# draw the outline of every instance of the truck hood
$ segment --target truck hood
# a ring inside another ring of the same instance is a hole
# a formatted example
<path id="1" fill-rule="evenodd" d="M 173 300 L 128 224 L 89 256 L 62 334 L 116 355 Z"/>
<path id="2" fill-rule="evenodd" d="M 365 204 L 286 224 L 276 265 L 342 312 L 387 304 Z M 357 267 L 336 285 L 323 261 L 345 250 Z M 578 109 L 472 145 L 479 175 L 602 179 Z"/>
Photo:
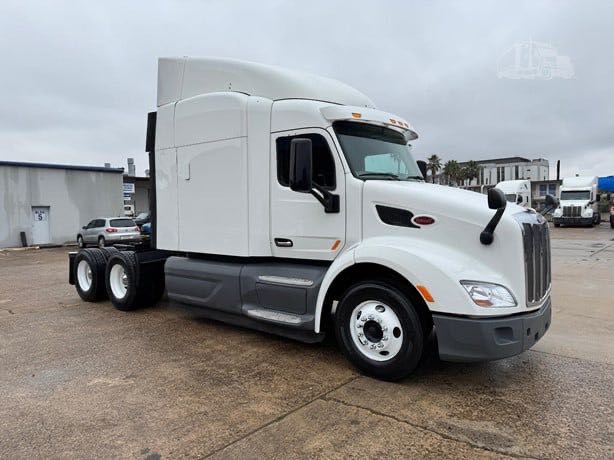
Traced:
<path id="1" fill-rule="evenodd" d="M 485 226 L 492 217 L 496 211 L 489 209 L 486 195 L 470 191 L 452 187 L 415 181 L 395 181 L 367 180 L 364 186 L 364 196 L 365 202 L 371 201 L 382 205 L 395 206 L 411 211 L 415 215 L 422 214 L 459 221 L 480 227 Z M 502 220 L 511 218 L 512 214 L 526 211 L 526 209 L 513 203 L 508 203 Z"/>

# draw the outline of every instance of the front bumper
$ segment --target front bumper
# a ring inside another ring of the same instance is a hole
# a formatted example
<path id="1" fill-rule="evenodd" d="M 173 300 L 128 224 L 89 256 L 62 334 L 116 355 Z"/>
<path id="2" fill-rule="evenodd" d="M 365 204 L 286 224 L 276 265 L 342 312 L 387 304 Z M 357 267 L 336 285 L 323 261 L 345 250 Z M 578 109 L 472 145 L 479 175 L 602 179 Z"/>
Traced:
<path id="1" fill-rule="evenodd" d="M 549 297 L 539 310 L 528 313 L 500 318 L 469 318 L 434 314 L 433 318 L 438 344 L 440 359 L 445 361 L 470 362 L 494 360 L 514 356 L 532 347 L 545 333 L 549 329 L 551 321 L 551 301 Z"/>
<path id="2" fill-rule="evenodd" d="M 553 224 L 570 225 L 591 225 L 594 221 L 593 217 L 553 217 Z"/>

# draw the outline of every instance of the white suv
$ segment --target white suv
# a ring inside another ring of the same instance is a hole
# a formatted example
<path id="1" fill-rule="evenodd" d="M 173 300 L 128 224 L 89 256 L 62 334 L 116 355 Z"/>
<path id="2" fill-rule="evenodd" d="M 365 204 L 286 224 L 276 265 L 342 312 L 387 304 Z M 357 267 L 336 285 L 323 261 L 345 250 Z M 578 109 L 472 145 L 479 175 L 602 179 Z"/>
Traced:
<path id="1" fill-rule="evenodd" d="M 141 241 L 141 234 L 133 219 L 117 217 L 110 218 L 99 218 L 95 219 L 90 222 L 80 230 L 77 236 L 78 247 L 82 248 L 89 244 L 95 244 L 102 248 L 108 244 L 137 242 Z"/>

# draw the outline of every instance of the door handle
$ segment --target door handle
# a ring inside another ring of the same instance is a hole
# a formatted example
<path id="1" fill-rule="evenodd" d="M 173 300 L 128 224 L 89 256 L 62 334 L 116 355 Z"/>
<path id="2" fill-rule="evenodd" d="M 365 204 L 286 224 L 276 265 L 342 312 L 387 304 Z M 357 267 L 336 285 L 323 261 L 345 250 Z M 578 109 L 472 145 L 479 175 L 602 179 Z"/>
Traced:
<path id="1" fill-rule="evenodd" d="M 289 239 L 285 238 L 275 238 L 274 241 L 276 246 L 279 247 L 293 247 L 293 241 Z"/>

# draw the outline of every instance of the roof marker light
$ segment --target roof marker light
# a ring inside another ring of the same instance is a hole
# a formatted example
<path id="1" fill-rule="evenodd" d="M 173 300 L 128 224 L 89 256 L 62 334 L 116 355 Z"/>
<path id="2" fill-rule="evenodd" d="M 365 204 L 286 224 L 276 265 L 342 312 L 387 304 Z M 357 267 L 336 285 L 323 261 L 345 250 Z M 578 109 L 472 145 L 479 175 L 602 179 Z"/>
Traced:
<path id="1" fill-rule="evenodd" d="M 392 124 L 397 124 L 397 121 L 396 120 L 391 118 L 390 121 Z"/>
<path id="2" fill-rule="evenodd" d="M 360 119 L 362 116 L 362 114 L 357 112 L 354 112 L 351 114 L 353 118 Z"/>

